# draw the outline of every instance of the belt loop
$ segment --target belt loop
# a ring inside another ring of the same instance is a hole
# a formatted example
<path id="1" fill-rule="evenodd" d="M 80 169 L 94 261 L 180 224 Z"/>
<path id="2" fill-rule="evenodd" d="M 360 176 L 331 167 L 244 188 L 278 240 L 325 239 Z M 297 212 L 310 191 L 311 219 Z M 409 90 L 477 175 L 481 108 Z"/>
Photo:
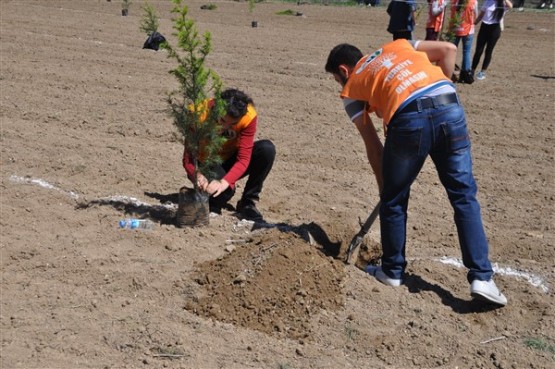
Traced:
<path id="1" fill-rule="evenodd" d="M 422 99 L 418 98 L 416 99 L 417 107 L 418 112 L 422 112 L 422 105 L 421 100 Z"/>
<path id="2" fill-rule="evenodd" d="M 441 102 L 439 102 L 436 97 L 437 96 L 432 96 L 431 99 L 433 108 L 436 109 L 441 106 Z"/>

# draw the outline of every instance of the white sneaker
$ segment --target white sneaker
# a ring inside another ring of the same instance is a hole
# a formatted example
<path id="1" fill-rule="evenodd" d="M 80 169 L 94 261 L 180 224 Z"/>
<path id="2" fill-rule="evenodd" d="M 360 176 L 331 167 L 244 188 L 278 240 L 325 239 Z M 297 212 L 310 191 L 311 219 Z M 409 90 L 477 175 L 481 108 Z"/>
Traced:
<path id="1" fill-rule="evenodd" d="M 507 305 L 507 299 L 499 290 L 493 280 L 486 281 L 474 280 L 471 284 L 470 290 L 471 292 L 471 296 L 483 301 L 503 306 Z"/>
<path id="2" fill-rule="evenodd" d="M 365 270 L 367 273 L 373 276 L 380 282 L 384 284 L 389 286 L 396 287 L 400 286 L 402 284 L 402 280 L 400 279 L 394 279 L 387 276 L 382 270 L 381 266 L 368 265 Z"/>
<path id="3" fill-rule="evenodd" d="M 483 80 L 487 77 L 486 76 L 485 72 L 481 71 L 477 73 L 476 78 L 478 80 Z"/>

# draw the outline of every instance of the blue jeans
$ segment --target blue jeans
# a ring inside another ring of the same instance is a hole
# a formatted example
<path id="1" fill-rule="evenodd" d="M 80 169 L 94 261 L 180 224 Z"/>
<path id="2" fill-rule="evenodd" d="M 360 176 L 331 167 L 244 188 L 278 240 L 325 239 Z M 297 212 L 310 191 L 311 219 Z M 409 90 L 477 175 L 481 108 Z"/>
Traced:
<path id="1" fill-rule="evenodd" d="M 467 276 L 468 281 L 492 279 L 493 271 L 488 256 L 488 246 L 482 222 L 479 203 L 476 198 L 477 187 L 472 171 L 471 146 L 464 111 L 460 105 L 452 104 L 441 107 L 425 109 L 420 112 L 399 113 L 389 124 L 383 154 L 383 190 L 381 196 L 380 219 L 383 254 L 382 259 L 382 270 L 391 278 L 402 279 L 406 264 L 405 254 L 406 236 L 407 210 L 411 187 L 429 154 L 433 161 L 442 184 L 446 190 L 450 202 L 454 210 L 454 219 L 457 228 L 463 263 L 469 270 Z"/>
<path id="2" fill-rule="evenodd" d="M 454 41 L 453 43 L 458 47 L 459 42 L 462 38 L 463 42 L 463 52 L 462 67 L 461 67 L 463 71 L 470 71 L 471 69 L 471 51 L 473 39 L 473 34 L 470 34 L 466 36 L 457 36 Z"/>

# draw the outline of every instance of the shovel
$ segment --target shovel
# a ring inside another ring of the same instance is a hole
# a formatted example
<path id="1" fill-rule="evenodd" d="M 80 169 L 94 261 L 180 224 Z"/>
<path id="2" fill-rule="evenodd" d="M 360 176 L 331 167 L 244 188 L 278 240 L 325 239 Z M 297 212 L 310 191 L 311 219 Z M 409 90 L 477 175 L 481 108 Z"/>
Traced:
<path id="1" fill-rule="evenodd" d="M 350 243 L 348 248 L 345 262 L 349 264 L 353 253 L 359 247 L 363 240 L 363 239 L 369 231 L 372 225 L 378 216 L 381 203 L 380 200 L 376 205 L 371 213 L 365 222 L 361 224 L 361 228 L 359 232 L 353 237 Z"/>

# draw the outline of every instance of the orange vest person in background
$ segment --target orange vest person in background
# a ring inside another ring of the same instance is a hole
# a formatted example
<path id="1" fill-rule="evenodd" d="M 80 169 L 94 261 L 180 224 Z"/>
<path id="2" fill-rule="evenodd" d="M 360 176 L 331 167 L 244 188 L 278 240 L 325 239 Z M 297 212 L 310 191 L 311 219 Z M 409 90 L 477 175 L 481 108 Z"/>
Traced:
<path id="1" fill-rule="evenodd" d="M 498 289 L 492 278 L 494 273 L 488 256 L 489 248 L 482 222 L 479 203 L 476 197 L 477 187 L 472 171 L 471 146 L 465 115 L 454 85 L 448 77 L 453 73 L 457 49 L 452 43 L 436 41 L 411 41 L 400 39 L 384 45 L 375 52 L 365 55 L 353 45 L 341 44 L 331 50 L 325 68 L 342 87 L 341 96 L 346 112 L 363 138 L 368 159 L 377 181 L 381 200 L 380 217 L 382 251 L 381 266 L 369 265 L 365 270 L 380 282 L 395 288 L 403 284 L 407 264 L 405 256 L 407 213 L 411 186 L 417 177 L 427 158 L 431 157 L 452 206 L 464 265 L 468 268 L 467 278 L 472 296 L 485 302 L 502 306 L 507 305 L 507 299 Z M 384 147 L 369 116 L 370 111 L 382 118 L 387 130 Z"/>
<path id="2" fill-rule="evenodd" d="M 272 168 L 276 153 L 274 144 L 268 140 L 254 141 L 257 128 L 258 119 L 253 100 L 242 91 L 235 89 L 229 89 L 221 92 L 221 98 L 226 102 L 226 115 L 220 118 L 221 130 L 220 134 L 227 139 L 218 153 L 223 163 L 212 168 L 213 178 L 207 178 L 199 173 L 195 179 L 195 165 L 185 144 L 183 158 L 183 165 L 190 181 L 196 181 L 199 188 L 211 195 L 209 201 L 210 211 L 221 215 L 221 210 L 235 194 L 235 183 L 241 178 L 248 176 L 241 199 L 237 203 L 236 210 L 242 218 L 254 221 L 263 221 L 263 217 L 256 206 L 265 180 Z M 209 106 L 213 102 L 207 101 Z M 201 153 L 200 162 L 203 158 Z"/>
<path id="3" fill-rule="evenodd" d="M 449 5 L 449 0 L 428 0 L 428 17 L 426 25 L 426 36 L 425 40 L 435 41 L 439 39 L 438 38 L 443 26 L 445 15 L 444 9 Z"/>
<path id="4" fill-rule="evenodd" d="M 462 56 L 462 65 L 460 74 L 457 78 L 459 82 L 471 84 L 474 82 L 474 77 L 471 68 L 471 51 L 475 30 L 475 22 L 478 10 L 478 4 L 477 0 L 455 0 L 451 7 L 450 30 L 453 35 L 452 42 L 458 47 L 460 41 L 462 40 L 463 47 Z"/>

